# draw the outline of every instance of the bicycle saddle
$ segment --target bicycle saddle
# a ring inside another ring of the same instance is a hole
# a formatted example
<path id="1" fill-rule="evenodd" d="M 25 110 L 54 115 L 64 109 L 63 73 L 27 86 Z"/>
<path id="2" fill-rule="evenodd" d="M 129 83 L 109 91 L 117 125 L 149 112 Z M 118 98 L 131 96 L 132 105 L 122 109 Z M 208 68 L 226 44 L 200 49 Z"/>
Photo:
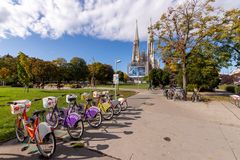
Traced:
<path id="1" fill-rule="evenodd" d="M 76 101 L 76 98 L 75 97 L 71 97 L 67 99 L 72 102 L 72 101 Z"/>
<path id="2" fill-rule="evenodd" d="M 93 100 L 91 98 L 87 98 L 86 101 L 89 102 Z"/>

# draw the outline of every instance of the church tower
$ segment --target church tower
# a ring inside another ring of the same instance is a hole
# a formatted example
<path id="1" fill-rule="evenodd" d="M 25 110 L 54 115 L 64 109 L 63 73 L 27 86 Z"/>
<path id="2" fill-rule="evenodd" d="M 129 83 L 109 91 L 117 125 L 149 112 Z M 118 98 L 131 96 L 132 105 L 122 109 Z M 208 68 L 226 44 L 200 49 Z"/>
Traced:
<path id="1" fill-rule="evenodd" d="M 147 75 L 151 70 L 152 69 L 156 67 L 155 64 L 154 46 L 154 37 L 153 28 L 151 20 L 150 21 L 150 27 L 148 29 L 148 35 L 147 50 L 147 59 L 148 57 L 147 64 Z"/>
<path id="2" fill-rule="evenodd" d="M 133 44 L 132 59 L 132 63 L 137 64 L 135 63 L 140 63 L 140 55 L 139 42 L 138 27 L 137 21 L 136 20 L 136 25 L 135 36 Z"/>

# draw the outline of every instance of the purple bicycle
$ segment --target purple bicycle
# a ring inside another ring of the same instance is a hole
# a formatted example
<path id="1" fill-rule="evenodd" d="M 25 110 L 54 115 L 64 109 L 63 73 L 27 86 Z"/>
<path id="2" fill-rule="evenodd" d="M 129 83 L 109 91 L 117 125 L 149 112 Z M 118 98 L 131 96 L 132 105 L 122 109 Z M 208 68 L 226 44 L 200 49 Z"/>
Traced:
<path id="1" fill-rule="evenodd" d="M 67 128 L 67 131 L 71 138 L 76 139 L 80 139 L 83 133 L 84 129 L 83 120 L 82 122 L 81 115 L 80 115 L 72 111 L 73 109 L 72 107 L 66 108 L 59 110 L 57 104 L 57 98 L 55 97 L 45 97 L 47 98 L 43 98 L 43 106 L 48 109 L 48 112 L 46 116 L 46 122 L 54 128 L 57 128 L 59 124 L 60 125 Z"/>
<path id="2" fill-rule="evenodd" d="M 102 121 L 102 117 L 100 109 L 98 107 L 92 106 L 90 102 L 93 100 L 91 99 L 86 97 L 85 100 L 86 100 L 86 104 L 77 104 L 77 96 L 73 94 L 66 96 L 66 101 L 71 109 L 72 107 L 74 111 L 82 115 L 84 121 L 87 121 L 90 126 L 94 128 L 98 128 L 101 125 Z"/>

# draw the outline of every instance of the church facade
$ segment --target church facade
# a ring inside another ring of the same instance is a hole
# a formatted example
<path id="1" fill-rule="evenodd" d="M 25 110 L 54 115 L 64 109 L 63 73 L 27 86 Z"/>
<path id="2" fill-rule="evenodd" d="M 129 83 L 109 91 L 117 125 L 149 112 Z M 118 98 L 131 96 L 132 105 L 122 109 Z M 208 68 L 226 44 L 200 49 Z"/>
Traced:
<path id="1" fill-rule="evenodd" d="M 153 29 L 152 25 L 150 25 L 148 33 L 147 48 L 147 53 L 144 52 L 140 53 L 140 45 L 139 41 L 138 26 L 136 21 L 136 27 L 133 45 L 132 56 L 131 62 L 129 63 L 128 68 L 128 76 L 132 78 L 141 78 L 149 74 L 150 71 L 154 68 L 159 68 L 159 63 L 156 59 L 155 57 L 154 46 L 154 36 Z"/>

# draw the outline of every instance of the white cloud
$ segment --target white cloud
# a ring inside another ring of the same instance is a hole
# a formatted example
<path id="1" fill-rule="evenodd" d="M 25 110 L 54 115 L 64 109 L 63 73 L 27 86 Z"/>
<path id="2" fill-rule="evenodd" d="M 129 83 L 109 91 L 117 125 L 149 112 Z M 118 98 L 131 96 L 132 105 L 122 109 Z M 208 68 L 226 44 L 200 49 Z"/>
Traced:
<path id="1" fill-rule="evenodd" d="M 154 21 L 158 20 L 162 12 L 164 12 L 169 6 L 173 6 L 177 1 L 163 0 L 88 0 L 18 0 L 20 1 L 14 0 L 14 2 L 10 0 L 0 0 L 0 38 L 8 38 L 12 36 L 21 37 L 23 38 L 29 36 L 33 33 L 39 34 L 42 37 L 49 37 L 55 39 L 59 38 L 65 34 L 72 35 L 80 34 L 84 35 L 88 35 L 104 39 L 130 41 L 133 39 L 134 35 L 136 18 L 138 20 L 139 28 L 139 35 L 141 40 L 146 40 L 147 36 L 147 28 L 150 18 Z M 230 0 L 226 1 L 224 0 L 220 0 L 216 2 L 218 6 L 223 6 L 227 8 L 240 7 L 240 1 Z"/>

